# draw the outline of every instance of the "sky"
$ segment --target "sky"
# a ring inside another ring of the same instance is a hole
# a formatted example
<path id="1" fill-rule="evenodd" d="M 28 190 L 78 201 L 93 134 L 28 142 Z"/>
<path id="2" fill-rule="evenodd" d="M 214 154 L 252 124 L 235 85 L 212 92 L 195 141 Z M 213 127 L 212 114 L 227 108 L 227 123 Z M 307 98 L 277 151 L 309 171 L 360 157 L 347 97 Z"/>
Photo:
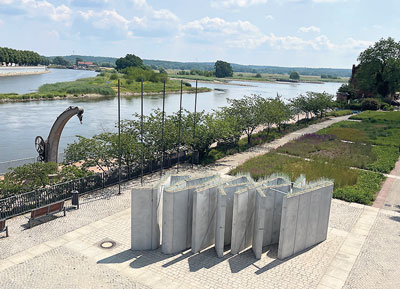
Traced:
<path id="1" fill-rule="evenodd" d="M 144 59 L 155 59 L 175 61 L 196 62 L 223 60 L 233 63 L 259 65 L 349 68 L 355 63 L 360 52 L 381 38 L 393 37 L 396 41 L 400 41 L 400 18 L 397 14 L 400 10 L 400 0 L 219 0 L 185 1 L 171 0 L 166 1 L 144 0 L 0 0 L 0 46 L 34 51 L 46 56 L 78 54 L 83 55 L 121 57 L 128 53 L 132 53 Z"/>

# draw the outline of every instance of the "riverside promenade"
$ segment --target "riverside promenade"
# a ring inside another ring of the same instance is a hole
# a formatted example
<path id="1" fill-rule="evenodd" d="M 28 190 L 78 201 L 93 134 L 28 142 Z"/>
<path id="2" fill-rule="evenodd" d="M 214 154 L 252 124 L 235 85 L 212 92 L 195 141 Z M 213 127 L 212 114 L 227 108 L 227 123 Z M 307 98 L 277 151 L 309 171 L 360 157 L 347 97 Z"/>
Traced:
<path id="1" fill-rule="evenodd" d="M 217 258 L 214 248 L 209 248 L 198 254 L 192 254 L 189 250 L 175 255 L 163 255 L 160 249 L 152 251 L 130 251 L 130 188 L 141 186 L 139 179 L 122 185 L 122 195 L 117 195 L 118 187 L 113 187 L 82 197 L 80 210 L 68 209 L 66 217 L 51 217 L 48 221 L 28 229 L 26 215 L 7 220 L 10 232 L 10 238 L 0 238 L 0 288 L 208 288 L 400 288 L 400 210 L 393 205 L 389 211 L 385 206 L 373 207 L 333 200 L 327 240 L 306 251 L 284 260 L 277 259 L 277 245 L 266 247 L 260 260 L 255 259 L 250 249 L 236 255 L 227 254 L 221 259 Z M 249 151 L 227 157 L 207 167 L 182 165 L 178 174 L 187 175 L 203 175 L 207 173 L 219 173 L 223 175 L 248 159 L 264 153 L 304 134 L 317 131 L 334 123 L 349 118 L 345 116 L 329 120 L 295 132 L 273 142 L 253 148 Z M 159 173 L 144 177 L 146 185 L 155 184 L 159 179 Z M 103 248 L 99 245 L 105 242 L 116 244 L 110 248 Z M 166 173 L 175 174 L 177 169 L 170 169 Z M 390 200 L 395 200 L 389 188 Z"/>

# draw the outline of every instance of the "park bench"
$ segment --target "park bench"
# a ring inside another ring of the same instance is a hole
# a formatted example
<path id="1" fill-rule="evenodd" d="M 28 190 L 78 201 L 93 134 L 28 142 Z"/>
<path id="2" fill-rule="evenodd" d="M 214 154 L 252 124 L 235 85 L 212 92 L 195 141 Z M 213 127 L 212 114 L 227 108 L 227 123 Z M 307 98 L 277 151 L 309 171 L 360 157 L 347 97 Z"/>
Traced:
<path id="1" fill-rule="evenodd" d="M 6 226 L 6 219 L 1 219 L 0 222 L 0 233 L 5 232 L 6 232 L 6 237 L 8 237 L 8 226 Z"/>
<path id="2" fill-rule="evenodd" d="M 53 215 L 55 214 L 63 211 L 65 217 L 66 215 L 66 211 L 64 205 L 64 200 L 62 201 L 56 202 L 48 205 L 37 208 L 31 211 L 31 216 L 29 219 L 29 227 L 30 229 L 32 225 L 32 221 L 49 215 Z"/>

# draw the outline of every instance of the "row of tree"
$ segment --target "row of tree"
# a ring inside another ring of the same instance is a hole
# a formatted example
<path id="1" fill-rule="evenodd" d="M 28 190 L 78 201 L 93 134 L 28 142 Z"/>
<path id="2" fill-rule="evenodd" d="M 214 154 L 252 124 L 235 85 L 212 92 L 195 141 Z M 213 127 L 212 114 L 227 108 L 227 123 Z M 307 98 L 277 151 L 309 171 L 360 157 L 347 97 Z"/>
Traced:
<path id="1" fill-rule="evenodd" d="M 256 128 L 263 127 L 268 134 L 274 125 L 280 130 L 282 125 L 293 119 L 299 114 L 306 113 L 308 118 L 314 115 L 321 117 L 332 105 L 333 96 L 325 93 L 316 93 L 310 92 L 303 96 L 300 96 L 289 103 L 285 103 L 281 97 L 271 98 L 264 98 L 258 95 L 246 96 L 241 99 L 228 99 L 228 106 L 220 108 L 209 113 L 202 111 L 195 114 L 186 110 L 169 115 L 164 115 L 164 130 L 162 129 L 163 113 L 158 109 L 143 118 L 143 146 L 141 142 L 141 115 L 135 114 L 132 120 L 125 120 L 121 122 L 121 148 L 122 164 L 127 165 L 139 164 L 143 153 L 146 161 L 160 158 L 163 152 L 167 153 L 177 150 L 179 140 L 180 145 L 194 151 L 198 151 L 200 160 L 207 156 L 214 142 L 232 147 L 236 147 L 242 135 L 247 135 L 247 142 L 250 144 Z M 81 160 L 84 168 L 96 166 L 104 170 L 108 170 L 117 166 L 116 159 L 118 159 L 118 134 L 109 132 L 105 132 L 89 138 L 79 136 L 77 141 L 67 147 L 66 152 L 66 161 L 71 164 Z M 180 131 L 180 139 L 178 135 Z"/>
<path id="2" fill-rule="evenodd" d="M 32 51 L 24 50 L 18 50 L 10 48 L 4 47 L 0 47 L 0 63 L 1 63 L 5 62 L 6 64 L 13 63 L 20 65 L 33 66 L 41 64 L 45 65 L 48 64 L 48 59 L 45 57 L 40 56 L 38 53 Z"/>

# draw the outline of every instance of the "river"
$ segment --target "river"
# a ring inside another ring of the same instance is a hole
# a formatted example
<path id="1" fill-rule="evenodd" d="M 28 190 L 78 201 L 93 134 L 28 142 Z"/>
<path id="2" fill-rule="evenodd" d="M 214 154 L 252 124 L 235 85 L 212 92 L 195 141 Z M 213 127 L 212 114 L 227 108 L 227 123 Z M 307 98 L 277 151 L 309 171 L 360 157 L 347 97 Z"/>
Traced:
<path id="1" fill-rule="evenodd" d="M 0 162 L 36 156 L 37 154 L 34 147 L 34 138 L 39 135 L 46 139 L 53 124 L 58 115 L 70 106 L 82 106 L 85 111 L 83 118 L 83 124 L 80 124 L 77 117 L 72 118 L 66 125 L 61 138 L 59 152 L 63 151 L 65 147 L 76 139 L 76 135 L 90 137 L 103 131 L 115 130 L 115 124 L 117 120 L 117 97 L 113 98 L 87 99 L 74 99 L 9 103 L 0 104 L 0 117 L 2 121 L 0 127 Z M 240 98 L 246 95 L 259 94 L 265 97 L 275 97 L 278 92 L 285 99 L 290 99 L 308 91 L 335 93 L 341 84 L 337 83 L 314 84 L 308 83 L 277 83 L 243 82 L 233 81 L 230 85 L 210 83 L 199 83 L 199 87 L 208 87 L 214 89 L 210 92 L 198 94 L 198 110 L 210 111 L 219 107 L 226 105 L 226 98 Z M 131 118 L 132 114 L 140 112 L 140 97 L 130 97 L 121 99 L 121 119 Z M 7 88 L 12 86 L 20 91 L 33 91 L 44 82 L 40 77 L 35 81 L 26 82 L 8 77 L 11 84 L 4 83 Z M 80 77 L 86 77 L 90 75 L 81 76 L 84 71 L 66 70 L 56 70 L 55 74 L 35 75 L 45 77 L 51 75 L 52 82 L 65 81 L 74 79 L 73 75 Z M 145 115 L 153 109 L 162 107 L 162 96 L 157 95 L 153 96 L 145 96 L 144 105 Z M 168 94 L 166 98 L 166 112 L 171 113 L 179 110 L 179 94 Z M 194 94 L 183 94 L 183 108 L 192 111 L 194 107 Z M 20 87 L 15 87 L 16 83 L 20 83 Z"/>

